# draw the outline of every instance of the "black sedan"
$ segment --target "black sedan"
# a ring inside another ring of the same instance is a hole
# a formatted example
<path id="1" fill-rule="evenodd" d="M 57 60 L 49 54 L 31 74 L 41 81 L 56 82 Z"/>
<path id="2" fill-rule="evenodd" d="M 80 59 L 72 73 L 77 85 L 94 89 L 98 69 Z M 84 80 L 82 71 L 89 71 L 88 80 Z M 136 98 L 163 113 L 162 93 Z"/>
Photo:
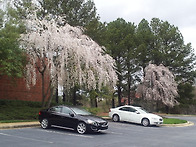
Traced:
<path id="1" fill-rule="evenodd" d="M 39 122 L 41 123 L 41 127 L 44 129 L 50 128 L 52 126 L 56 126 L 74 129 L 75 130 L 80 134 L 83 134 L 87 132 L 87 131 L 91 131 L 96 132 L 100 130 L 104 130 L 108 129 L 108 122 L 105 120 L 99 117 L 93 115 L 85 110 L 76 107 L 62 106 L 56 106 L 48 109 L 42 110 L 39 113 Z"/>

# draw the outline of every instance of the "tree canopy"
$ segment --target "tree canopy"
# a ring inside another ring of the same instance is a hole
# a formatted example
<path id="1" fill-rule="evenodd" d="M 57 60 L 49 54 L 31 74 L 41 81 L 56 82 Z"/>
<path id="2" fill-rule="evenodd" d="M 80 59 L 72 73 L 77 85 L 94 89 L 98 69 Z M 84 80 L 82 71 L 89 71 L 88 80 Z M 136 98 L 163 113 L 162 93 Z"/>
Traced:
<path id="1" fill-rule="evenodd" d="M 159 65 L 159 66 L 153 64 L 149 64 L 145 69 L 145 75 L 144 79 L 142 83 L 138 88 L 138 92 L 141 94 L 144 99 L 159 101 L 163 102 L 166 105 L 172 107 L 178 103 L 175 98 L 178 96 L 177 88 L 177 84 L 175 81 L 174 75 L 170 72 L 168 68 L 164 67 L 163 65 Z"/>
<path id="2" fill-rule="evenodd" d="M 127 22 L 124 19 L 120 18 L 115 21 L 109 23 L 105 25 L 105 29 L 102 29 L 103 37 L 104 38 L 101 43 L 106 47 L 106 51 L 116 60 L 117 67 L 118 81 L 117 88 L 118 86 L 118 97 L 122 97 L 122 91 L 128 92 L 124 95 L 129 97 L 131 89 L 129 83 L 133 87 L 142 80 L 145 75 L 144 69 L 151 63 L 157 65 L 157 66 L 161 64 L 169 68 L 170 71 L 175 75 L 175 79 L 178 83 L 182 83 L 186 82 L 193 83 L 194 79 L 196 76 L 195 67 L 196 63 L 196 57 L 194 53 L 190 43 L 185 44 L 181 33 L 178 28 L 173 25 L 169 24 L 167 21 L 163 21 L 157 18 L 153 18 L 150 23 L 147 20 L 143 19 L 137 26 L 131 23 Z"/>
<path id="3" fill-rule="evenodd" d="M 196 75 L 195 70 L 196 60 L 196 56 L 192 47 L 190 43 L 186 44 L 184 42 L 183 37 L 181 33 L 178 29 L 178 28 L 173 25 L 170 24 L 166 21 L 161 21 L 161 20 L 157 18 L 153 18 L 150 25 L 151 26 L 151 30 L 153 34 L 154 38 L 153 39 L 153 43 L 151 47 L 151 62 L 157 65 L 162 64 L 170 69 L 175 74 L 178 81 L 185 82 L 193 82 L 194 78 Z"/>
<path id="4" fill-rule="evenodd" d="M 25 57 L 26 57 L 24 53 L 20 47 L 19 39 L 20 37 L 20 33 L 21 33 L 25 30 L 21 29 L 21 24 L 11 18 L 10 19 L 9 13 L 5 13 L 2 11 L 0 11 L 0 75 L 7 75 L 11 77 L 22 77 L 23 73 L 23 68 L 25 64 Z"/>
<path id="5" fill-rule="evenodd" d="M 28 79 L 30 79 L 29 83 L 36 83 L 36 75 L 35 66 L 40 65 L 40 64 L 45 66 L 37 66 L 41 70 L 45 68 L 49 69 L 50 73 L 51 81 L 52 85 L 56 87 L 56 79 L 60 85 L 68 89 L 72 88 L 77 85 L 81 85 L 86 87 L 86 89 L 93 89 L 100 88 L 105 85 L 109 86 L 114 87 L 116 82 L 116 74 L 114 68 L 115 63 L 111 56 L 104 53 L 102 48 L 90 38 L 83 34 L 83 30 L 81 28 L 73 27 L 63 21 L 63 18 L 56 21 L 53 19 L 46 18 L 41 21 L 35 17 L 29 20 L 26 20 L 27 29 L 27 33 L 22 35 L 22 43 L 28 54 L 30 62 L 27 66 L 27 73 Z M 41 63 L 37 62 L 41 60 Z"/>
<path id="6" fill-rule="evenodd" d="M 96 12 L 96 8 L 94 2 L 90 0 L 21 0 L 19 1 L 15 1 L 13 2 L 15 6 L 17 9 L 18 14 L 22 19 L 26 19 L 32 12 L 32 10 L 37 10 L 37 15 L 40 20 L 44 18 L 46 16 L 50 15 L 54 18 L 59 16 L 64 18 L 67 21 L 65 22 L 69 24 L 72 26 L 83 26 L 83 27 L 88 25 L 92 22 L 98 20 L 99 18 Z"/>
<path id="7" fill-rule="evenodd" d="M 121 105 L 120 102 L 121 97 L 123 96 L 123 91 L 127 93 L 128 94 L 124 94 L 128 96 L 128 102 L 130 105 L 130 92 L 131 90 L 134 86 L 134 82 L 136 81 L 137 77 L 136 72 L 140 69 L 138 66 L 138 62 L 136 57 L 137 51 L 137 42 L 136 27 L 133 23 L 127 22 L 124 19 L 120 18 L 115 21 L 111 22 L 106 25 L 105 34 L 104 45 L 106 48 L 106 52 L 110 53 L 110 55 L 116 60 L 117 68 L 116 66 L 118 78 L 118 85 L 117 83 L 118 91 L 119 105 Z"/>

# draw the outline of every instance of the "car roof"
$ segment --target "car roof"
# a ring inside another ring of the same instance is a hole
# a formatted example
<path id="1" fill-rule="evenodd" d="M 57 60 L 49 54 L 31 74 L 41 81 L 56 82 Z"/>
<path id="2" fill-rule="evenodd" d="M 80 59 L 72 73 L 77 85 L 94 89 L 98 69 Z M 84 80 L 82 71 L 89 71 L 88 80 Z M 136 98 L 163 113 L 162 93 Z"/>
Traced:
<path id="1" fill-rule="evenodd" d="M 82 108 L 78 106 L 74 106 L 64 105 L 55 105 L 57 106 L 53 106 L 49 108 L 49 109 L 53 107 L 64 107 L 73 108 L 77 108 L 81 109 Z"/>
<path id="2" fill-rule="evenodd" d="M 124 105 L 119 107 L 127 107 L 138 108 L 142 108 L 139 106 L 128 105 Z"/>

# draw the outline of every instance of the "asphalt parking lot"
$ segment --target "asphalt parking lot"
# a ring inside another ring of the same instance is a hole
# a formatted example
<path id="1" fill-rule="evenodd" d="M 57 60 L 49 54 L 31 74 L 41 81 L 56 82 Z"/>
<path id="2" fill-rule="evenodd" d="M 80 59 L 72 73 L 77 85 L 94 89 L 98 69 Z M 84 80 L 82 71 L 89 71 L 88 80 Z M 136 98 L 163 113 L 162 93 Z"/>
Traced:
<path id="1" fill-rule="evenodd" d="M 37 146 L 44 147 L 63 147 L 61 146 L 70 147 L 141 147 L 145 146 L 154 147 L 163 147 L 167 146 L 172 147 L 195 147 L 196 143 L 195 137 L 196 135 L 196 125 L 185 127 L 142 127 L 144 126 L 128 123 L 119 123 L 109 122 L 109 129 L 105 131 L 102 131 L 98 133 L 95 133 L 80 135 L 73 131 L 60 128 L 53 128 L 46 130 L 44 130 L 39 127 L 24 128 L 10 129 L 6 129 L 0 130 L 0 142 L 2 147 L 9 147 L 13 146 L 16 147 L 33 147 Z M 186 119 L 195 123 L 196 121 L 196 117 L 186 117 Z"/>

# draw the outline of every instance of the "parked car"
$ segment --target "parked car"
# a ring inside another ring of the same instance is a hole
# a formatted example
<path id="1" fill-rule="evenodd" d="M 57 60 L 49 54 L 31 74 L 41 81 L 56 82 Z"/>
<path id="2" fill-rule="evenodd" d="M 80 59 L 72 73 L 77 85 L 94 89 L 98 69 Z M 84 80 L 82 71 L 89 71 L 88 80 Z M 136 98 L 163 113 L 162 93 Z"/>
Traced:
<path id="1" fill-rule="evenodd" d="M 104 130 L 108 129 L 108 122 L 105 120 L 99 117 L 93 115 L 85 110 L 76 107 L 62 106 L 56 106 L 48 109 L 42 110 L 39 113 L 39 122 L 41 123 L 41 127 L 44 129 L 50 128 L 52 126 L 57 126 L 61 127 L 70 128 L 77 131 L 79 134 L 83 134 L 87 132 L 87 131 L 91 131 L 96 132 L 100 130 Z"/>
<path id="2" fill-rule="evenodd" d="M 134 123 L 141 124 L 144 126 L 155 125 L 159 125 L 163 123 L 163 118 L 157 115 L 150 113 L 149 113 L 145 110 L 143 108 L 129 105 L 124 105 L 126 106 L 122 106 L 115 108 L 111 108 L 109 114 L 109 115 L 112 119 L 114 122 L 123 121 L 130 122 Z"/>

